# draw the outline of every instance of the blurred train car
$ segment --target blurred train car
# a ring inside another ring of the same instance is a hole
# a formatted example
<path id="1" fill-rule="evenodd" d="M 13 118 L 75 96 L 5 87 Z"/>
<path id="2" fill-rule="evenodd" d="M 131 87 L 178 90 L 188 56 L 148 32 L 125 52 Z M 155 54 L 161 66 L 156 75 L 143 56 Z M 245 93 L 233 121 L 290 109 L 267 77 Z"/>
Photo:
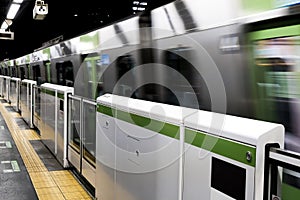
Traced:
<path id="1" fill-rule="evenodd" d="M 104 93 L 110 93 L 147 100 L 218 112 L 225 112 L 229 114 L 285 124 L 286 130 L 286 148 L 299 152 L 297 122 L 299 116 L 297 90 L 299 79 L 297 75 L 297 51 L 298 45 L 297 38 L 299 31 L 294 11 L 290 8 L 284 8 L 254 16 L 237 19 L 222 24 L 202 26 L 198 24 L 209 17 L 200 20 L 193 16 L 182 4 L 182 0 L 150 12 L 145 13 L 138 18 L 134 18 L 114 24 L 99 30 L 100 39 L 98 71 L 100 68 L 97 90 L 93 89 L 99 96 Z M 220 90 L 220 94 L 224 94 L 222 86 L 225 90 L 226 110 L 222 105 L 222 96 L 218 99 L 218 94 L 212 95 L 211 87 Z M 293 179 L 285 178 L 286 182 L 290 184 Z M 213 106 L 211 101 L 217 102 L 221 103 Z M 217 79 L 221 77 L 221 84 Z M 175 12 L 180 9 L 185 11 Z M 83 81 L 81 86 L 86 86 Z M 164 65 L 170 67 L 165 69 Z M 193 6 L 189 5 L 189 10 Z M 278 23 L 274 23 L 275 18 Z M 87 88 L 74 86 L 77 88 Z"/>
<path id="2" fill-rule="evenodd" d="M 164 81 L 173 88 L 171 92 L 164 88 L 157 95 L 160 102 L 212 111 L 225 112 L 233 115 L 280 123 L 286 127 L 286 148 L 299 152 L 299 126 L 297 122 L 299 118 L 299 55 L 299 22 L 297 18 L 299 11 L 297 5 L 278 9 L 254 15 L 234 19 L 217 24 L 224 19 L 209 19 L 213 14 L 200 14 L 196 12 L 201 3 L 189 1 L 178 1 L 151 12 L 152 32 L 152 41 L 155 48 L 154 53 L 155 63 L 162 63 L 174 69 L 180 73 L 167 73 L 162 75 L 163 71 L 157 71 L 156 77 L 161 76 Z M 214 88 L 222 94 L 221 86 L 225 88 L 226 102 L 226 111 L 220 102 L 218 106 L 212 105 L 215 97 L 210 88 Z M 184 84 L 180 81 L 180 74 L 186 79 L 190 85 Z M 233 13 L 226 9 L 222 13 L 225 18 Z M 219 73 L 224 86 L 219 82 Z M 178 11 L 181 7 L 181 12 L 174 13 L 174 9 Z M 197 100 L 191 100 L 194 94 Z M 207 22 L 212 24 L 204 26 Z M 213 84 L 219 84 L 215 88 Z M 188 90 L 192 87 L 192 93 Z M 162 31 L 168 29 L 170 31 Z"/>
<path id="3" fill-rule="evenodd" d="M 218 8 L 207 2 L 187 0 L 179 0 L 162 7 L 149 11 L 80 36 L 40 50 L 12 61 L 5 61 L 1 63 L 0 89 L 1 95 L 6 100 L 11 101 L 9 92 L 14 95 L 12 103 L 16 103 L 15 98 L 20 98 L 20 111 L 25 112 L 32 106 L 31 122 L 41 133 L 41 137 L 47 140 L 52 137 L 52 142 L 46 142 L 53 153 L 57 155 L 56 134 L 59 123 L 62 133 L 63 145 L 67 150 L 61 163 L 67 168 L 66 160 L 95 188 L 96 118 L 96 98 L 105 93 L 112 93 L 117 95 L 216 112 L 280 123 L 285 126 L 287 134 L 285 143 L 288 149 L 300 152 L 300 128 L 297 122 L 300 117 L 300 73 L 299 53 L 300 49 L 300 25 L 298 6 L 276 9 L 251 16 L 241 14 L 235 1 L 229 2 L 218 2 Z M 21 80 L 19 86 L 10 81 L 11 78 Z M 29 88 L 28 80 L 35 81 Z M 65 89 L 69 92 L 63 94 L 58 92 Z M 19 97 L 11 91 L 20 91 Z M 29 95 L 33 104 L 28 104 Z M 217 17 L 215 11 L 223 17 Z"/>

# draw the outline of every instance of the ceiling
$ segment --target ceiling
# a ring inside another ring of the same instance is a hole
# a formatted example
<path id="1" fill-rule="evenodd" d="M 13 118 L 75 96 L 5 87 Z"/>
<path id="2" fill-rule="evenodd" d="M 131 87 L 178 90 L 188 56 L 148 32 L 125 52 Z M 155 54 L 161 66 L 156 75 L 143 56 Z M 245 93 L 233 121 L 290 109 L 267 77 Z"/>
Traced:
<path id="1" fill-rule="evenodd" d="M 96 29 L 129 16 L 133 15 L 132 6 L 134 0 L 121 0 L 117 1 L 105 0 L 85 0 L 81 1 L 67 0 L 60 1 L 56 0 L 43 0 L 48 4 L 49 12 L 44 20 L 33 20 L 33 11 L 35 0 L 24 0 L 18 13 L 14 20 L 12 25 L 9 29 L 15 34 L 15 40 L 11 41 L 7 40 L 0 40 L 0 60 L 7 59 L 5 58 L 13 59 L 32 52 L 41 47 L 43 43 L 62 35 L 65 40 Z M 0 0 L 0 26 L 5 18 L 12 0 Z M 142 0 L 148 2 L 148 9 L 155 8 L 173 1 L 174 0 Z"/>

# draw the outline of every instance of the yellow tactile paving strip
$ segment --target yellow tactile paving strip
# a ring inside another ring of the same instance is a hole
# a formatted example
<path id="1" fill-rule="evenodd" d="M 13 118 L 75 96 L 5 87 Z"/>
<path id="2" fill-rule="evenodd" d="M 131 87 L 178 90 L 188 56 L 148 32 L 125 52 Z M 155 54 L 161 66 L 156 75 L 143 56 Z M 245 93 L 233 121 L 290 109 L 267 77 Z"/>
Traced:
<path id="1" fill-rule="evenodd" d="M 39 199 L 42 200 L 90 200 L 92 199 L 78 182 L 68 170 L 56 171 L 49 172 L 31 145 L 29 141 L 32 140 L 39 140 L 40 138 L 38 134 L 33 130 L 21 130 L 12 118 L 22 117 L 17 113 L 9 112 L 4 108 L 10 104 L 0 104 L 0 111 L 3 116 L 19 151 L 29 174 L 36 191 Z"/>

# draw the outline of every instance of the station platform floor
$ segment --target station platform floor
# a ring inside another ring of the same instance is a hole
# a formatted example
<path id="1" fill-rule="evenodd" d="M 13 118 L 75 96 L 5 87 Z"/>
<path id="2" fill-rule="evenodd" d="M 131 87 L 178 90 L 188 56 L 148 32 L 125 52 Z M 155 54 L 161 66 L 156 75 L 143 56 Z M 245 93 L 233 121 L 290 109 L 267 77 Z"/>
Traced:
<path id="1" fill-rule="evenodd" d="M 36 199 L 45 200 L 87 200 L 92 198 L 86 191 L 72 173 L 68 170 L 63 169 L 58 163 L 50 152 L 42 143 L 38 134 L 33 130 L 29 128 L 18 113 L 14 111 L 10 105 L 0 98 L 0 199 L 11 200 L 32 200 Z"/>

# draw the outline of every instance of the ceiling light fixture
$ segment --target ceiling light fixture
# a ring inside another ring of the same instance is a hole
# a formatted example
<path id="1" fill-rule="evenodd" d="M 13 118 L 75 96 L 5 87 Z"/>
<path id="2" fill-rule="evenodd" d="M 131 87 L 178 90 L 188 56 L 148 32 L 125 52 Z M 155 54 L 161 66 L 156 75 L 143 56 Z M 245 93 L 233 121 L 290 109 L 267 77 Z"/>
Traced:
<path id="1" fill-rule="evenodd" d="M 141 2 L 140 5 L 143 6 L 147 6 L 149 4 L 146 2 Z"/>
<path id="2" fill-rule="evenodd" d="M 11 20 L 5 19 L 2 24 L 1 27 L 1 29 L 6 29 L 10 26 L 12 25 L 13 21 Z"/>
<path id="3" fill-rule="evenodd" d="M 8 28 L 8 24 L 4 21 L 1 26 L 1 29 L 5 29 L 4 30 Z"/>
<path id="4" fill-rule="evenodd" d="M 13 3 L 17 3 L 20 4 L 24 1 L 22 0 L 13 0 Z"/>
<path id="5" fill-rule="evenodd" d="M 7 14 L 7 19 L 14 19 L 20 7 L 20 4 L 18 4 L 12 3 Z"/>

